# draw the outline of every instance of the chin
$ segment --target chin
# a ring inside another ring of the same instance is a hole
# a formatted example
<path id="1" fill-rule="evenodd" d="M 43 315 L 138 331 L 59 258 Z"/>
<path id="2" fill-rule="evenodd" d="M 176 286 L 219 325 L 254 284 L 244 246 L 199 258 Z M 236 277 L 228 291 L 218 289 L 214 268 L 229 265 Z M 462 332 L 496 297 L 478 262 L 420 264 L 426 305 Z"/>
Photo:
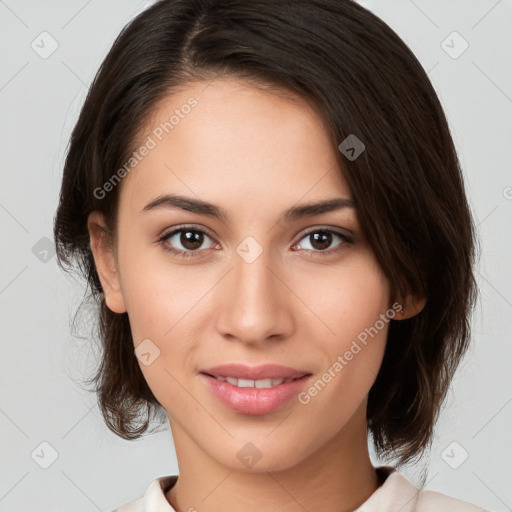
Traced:
<path id="1" fill-rule="evenodd" d="M 227 451 L 225 446 L 220 446 L 221 453 L 211 455 L 218 463 L 236 472 L 258 473 L 275 472 L 286 470 L 299 464 L 308 455 L 298 452 L 297 447 L 297 443 L 292 443 L 289 438 L 290 446 L 284 446 L 282 441 L 277 439 L 272 442 L 266 442 L 259 443 L 257 440 L 232 443 L 236 446 L 229 447 Z M 231 458 L 226 458 L 226 451 L 231 452 L 236 454 Z"/>

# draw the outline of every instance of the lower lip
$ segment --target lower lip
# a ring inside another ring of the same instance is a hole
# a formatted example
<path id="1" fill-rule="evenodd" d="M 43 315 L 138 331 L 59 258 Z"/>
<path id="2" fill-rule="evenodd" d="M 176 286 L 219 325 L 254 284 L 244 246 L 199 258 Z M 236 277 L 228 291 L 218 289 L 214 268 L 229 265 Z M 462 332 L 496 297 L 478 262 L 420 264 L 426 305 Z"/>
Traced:
<path id="1" fill-rule="evenodd" d="M 274 411 L 281 407 L 288 402 L 302 390 L 306 382 L 312 375 L 305 376 L 298 379 L 269 388 L 241 388 L 231 384 L 226 381 L 221 381 L 206 374 L 200 373 L 201 377 L 212 392 L 223 404 L 232 409 L 243 414 L 256 415 L 266 414 Z"/>

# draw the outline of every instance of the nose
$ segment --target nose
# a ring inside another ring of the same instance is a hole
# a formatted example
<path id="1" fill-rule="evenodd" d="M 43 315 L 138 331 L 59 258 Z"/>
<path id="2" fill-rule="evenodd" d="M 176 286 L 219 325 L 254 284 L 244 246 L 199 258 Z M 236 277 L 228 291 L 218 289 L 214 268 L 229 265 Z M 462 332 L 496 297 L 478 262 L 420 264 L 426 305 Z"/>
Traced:
<path id="1" fill-rule="evenodd" d="M 250 345 L 260 344 L 271 338 L 272 340 L 283 339 L 292 335 L 294 327 L 293 303 L 293 294 L 286 285 L 286 278 L 270 260 L 268 250 L 264 250 L 256 260 L 250 263 L 235 255 L 233 268 L 222 282 L 216 291 L 215 303 L 217 307 L 216 322 L 217 331 L 224 337 Z"/>

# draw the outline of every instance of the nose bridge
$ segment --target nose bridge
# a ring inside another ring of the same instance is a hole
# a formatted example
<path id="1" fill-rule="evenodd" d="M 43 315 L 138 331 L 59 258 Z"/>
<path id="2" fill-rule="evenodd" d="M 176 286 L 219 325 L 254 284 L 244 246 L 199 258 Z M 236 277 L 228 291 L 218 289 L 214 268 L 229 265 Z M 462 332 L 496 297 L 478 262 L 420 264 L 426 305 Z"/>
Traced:
<path id="1" fill-rule="evenodd" d="M 230 335 L 246 342 L 253 342 L 263 341 L 270 336 L 288 334 L 292 326 L 292 318 L 291 313 L 288 309 L 290 302 L 283 296 L 283 290 L 278 289 L 282 285 L 271 270 L 272 264 L 269 250 L 264 250 L 254 258 L 254 251 L 250 257 L 246 256 L 256 249 L 249 246 L 249 251 L 243 252 L 244 246 L 242 242 L 237 250 L 240 255 L 234 255 L 235 260 L 234 267 L 221 291 L 223 296 L 219 302 L 222 306 L 217 319 L 217 328 L 222 335 Z"/>

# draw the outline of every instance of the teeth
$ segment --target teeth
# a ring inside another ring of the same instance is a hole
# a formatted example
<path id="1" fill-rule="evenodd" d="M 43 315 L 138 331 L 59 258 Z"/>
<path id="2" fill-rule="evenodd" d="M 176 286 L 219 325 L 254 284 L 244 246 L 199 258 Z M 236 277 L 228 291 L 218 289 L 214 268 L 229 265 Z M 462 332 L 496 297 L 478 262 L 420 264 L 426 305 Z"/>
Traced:
<path id="1" fill-rule="evenodd" d="M 277 386 L 283 383 L 292 382 L 290 381 L 295 380 L 291 378 L 287 379 L 263 379 L 257 380 L 245 379 L 241 379 L 229 377 L 214 377 L 218 380 L 222 381 L 226 381 L 231 384 L 241 388 L 253 387 L 260 388 L 268 388 Z"/>

